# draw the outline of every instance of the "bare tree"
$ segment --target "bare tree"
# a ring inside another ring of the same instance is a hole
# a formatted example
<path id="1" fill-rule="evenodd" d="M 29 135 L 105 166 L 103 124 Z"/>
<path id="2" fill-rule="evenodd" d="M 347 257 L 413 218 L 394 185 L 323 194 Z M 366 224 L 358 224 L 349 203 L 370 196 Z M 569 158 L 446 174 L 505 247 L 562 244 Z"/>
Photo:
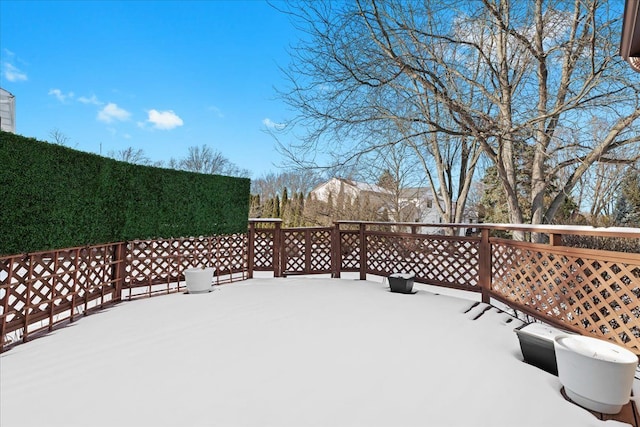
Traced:
<path id="1" fill-rule="evenodd" d="M 580 194 L 586 194 L 585 200 L 580 200 L 588 208 L 589 220 L 592 225 L 601 225 L 603 219 L 613 215 L 616 197 L 621 185 L 620 177 L 623 176 L 627 166 L 620 164 L 599 163 L 586 174 L 583 181 L 579 184 Z"/>
<path id="2" fill-rule="evenodd" d="M 426 184 L 419 160 L 416 156 L 413 148 L 408 145 L 394 144 L 376 150 L 363 157 L 359 171 L 356 177 L 367 182 L 377 182 L 377 185 L 387 191 L 377 197 L 382 204 L 376 208 L 383 208 L 387 211 L 390 218 L 400 222 L 415 221 L 420 216 L 416 205 L 408 203 L 409 192 L 420 192 L 419 188 Z M 355 213 L 362 214 L 359 204 L 352 207 Z M 380 138 L 386 138 L 382 134 Z M 356 217 L 352 219 L 362 219 Z"/>
<path id="3" fill-rule="evenodd" d="M 170 169 L 180 170 L 180 161 L 177 159 L 173 157 L 171 157 L 167 162 L 166 167 Z"/>
<path id="4" fill-rule="evenodd" d="M 434 186 L 449 194 L 462 211 L 479 155 L 478 145 L 494 165 L 507 201 L 510 222 L 544 223 L 551 221 L 566 199 L 594 165 L 604 162 L 613 163 L 636 161 L 623 155 L 623 148 L 640 144 L 639 122 L 640 116 L 640 83 L 630 75 L 634 72 L 617 56 L 621 17 L 600 0 L 575 0 L 572 4 L 562 0 L 462 0 L 457 2 L 393 0 L 363 0 L 342 3 L 313 1 L 292 3 L 287 11 L 307 36 L 292 52 L 292 65 L 286 71 L 292 86 L 282 96 L 301 113 L 286 126 L 291 131 L 304 131 L 301 143 L 283 148 L 299 165 L 309 153 L 330 152 L 343 161 L 381 147 L 369 137 L 378 128 L 392 126 L 399 130 L 397 143 L 420 145 L 435 138 L 436 144 L 425 144 L 431 149 L 419 151 L 435 166 Z M 528 171 L 530 215 L 526 215 L 519 203 L 518 174 L 523 144 L 534 154 Z M 571 147 L 573 158 L 562 154 L 567 148 L 562 139 L 566 129 L 580 132 L 579 144 Z M 594 119 L 608 123 L 600 138 L 581 131 Z M 462 143 L 453 158 L 457 167 L 449 172 L 441 149 Z"/>
<path id="5" fill-rule="evenodd" d="M 206 145 L 200 146 L 192 146 L 188 148 L 188 156 L 178 162 L 179 169 L 206 174 L 216 174 L 232 176 L 247 177 L 250 175 L 248 170 L 240 168 L 229 160 L 220 152 Z"/>
<path id="6" fill-rule="evenodd" d="M 319 161 L 333 168 L 350 166 L 355 173 L 365 165 L 369 165 L 372 157 L 380 159 L 394 147 L 411 147 L 414 151 L 412 155 L 405 151 L 403 158 L 421 170 L 424 180 L 436 197 L 436 206 L 441 216 L 451 222 L 460 222 L 463 217 L 466 199 L 481 152 L 479 141 L 457 130 L 449 132 L 445 127 L 445 121 L 455 128 L 456 124 L 448 113 L 430 94 L 424 82 L 403 71 L 388 55 L 371 33 L 372 28 L 362 4 L 344 5 L 329 3 L 309 2 L 299 7 L 297 2 L 289 11 L 297 24 L 313 36 L 293 51 L 293 65 L 286 71 L 291 83 L 291 91 L 281 93 L 285 100 L 301 112 L 282 131 L 297 132 L 298 128 L 307 130 L 300 143 L 279 147 L 297 166 L 317 167 Z M 482 109 L 482 100 L 475 101 L 475 89 L 464 82 L 457 84 L 458 76 L 449 74 L 451 92 L 474 103 L 477 109 Z M 480 67 L 470 67 L 471 77 L 478 78 Z M 413 52 L 419 56 L 422 47 L 418 41 Z M 318 159 L 318 153 L 326 154 Z M 414 11 L 406 10 L 412 16 Z"/>
<path id="7" fill-rule="evenodd" d="M 70 138 L 60 130 L 57 128 L 52 128 L 49 133 L 49 137 L 51 138 L 51 142 L 58 145 L 67 146 L 69 142 Z"/>
<path id="8" fill-rule="evenodd" d="M 252 180 L 251 185 L 251 190 L 252 194 L 260 195 L 261 199 L 265 201 L 271 198 L 275 198 L 276 195 L 281 195 L 285 188 L 293 195 L 298 193 L 307 194 L 321 181 L 321 177 L 311 171 L 302 171 L 292 170 L 275 173 L 275 172 L 266 173 L 262 176 Z"/>
<path id="9" fill-rule="evenodd" d="M 142 149 L 135 149 L 131 147 L 130 147 L 116 151 L 109 151 L 107 155 L 113 159 L 129 163 L 143 165 L 152 165 L 153 163 L 150 158 L 146 156 L 146 155 Z"/>
<path id="10" fill-rule="evenodd" d="M 188 155 L 180 163 L 182 168 L 189 171 L 210 174 L 220 173 L 227 167 L 229 160 L 220 153 L 205 145 L 200 146 L 190 146 L 188 149 Z"/>
<path id="11" fill-rule="evenodd" d="M 622 159 L 629 159 L 621 162 L 602 161 L 595 164 L 585 172 L 575 187 L 573 196 L 578 206 L 582 208 L 588 218 L 582 218 L 595 226 L 605 224 L 613 213 L 617 194 L 622 182 L 620 178 L 631 169 L 639 170 L 640 166 L 640 160 L 636 160 L 635 165 L 632 159 L 640 159 L 640 144 L 631 144 L 617 149 L 617 155 Z M 567 162 L 580 156 L 572 147 L 580 147 L 584 129 L 566 131 L 560 143 L 563 145 L 562 155 L 553 160 L 556 162 Z M 606 137 L 605 133 L 609 125 L 601 120 L 597 120 L 590 122 L 588 127 L 593 140 L 600 140 Z M 565 175 L 571 170 L 561 169 L 558 173 L 563 174 L 561 182 L 566 182 L 570 177 Z"/>

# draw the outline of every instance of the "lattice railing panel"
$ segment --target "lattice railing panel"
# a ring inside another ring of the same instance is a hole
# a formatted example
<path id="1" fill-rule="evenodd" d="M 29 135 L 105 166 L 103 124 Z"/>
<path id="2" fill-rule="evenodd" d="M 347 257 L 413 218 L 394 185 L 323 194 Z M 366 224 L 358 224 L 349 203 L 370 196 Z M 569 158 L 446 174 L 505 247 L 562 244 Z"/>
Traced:
<path id="1" fill-rule="evenodd" d="M 212 260 L 215 249 L 215 242 L 212 242 L 210 238 L 190 238 L 178 241 L 180 245 L 177 254 L 168 254 L 168 256 L 174 255 L 178 258 L 180 265 L 180 273 L 186 269 L 207 266 L 214 267 Z"/>
<path id="2" fill-rule="evenodd" d="M 104 305 L 114 299 L 115 285 L 112 280 L 112 266 L 114 262 L 113 245 L 103 245 L 83 248 L 78 249 L 78 269 L 74 277 L 76 304 L 82 303 L 81 312 L 85 312 L 93 308 Z"/>
<path id="3" fill-rule="evenodd" d="M 359 231 L 340 231 L 340 256 L 341 270 L 346 271 L 357 271 L 360 267 L 360 254 Z"/>
<path id="4" fill-rule="evenodd" d="M 56 307 L 56 311 L 60 311 L 65 308 L 73 306 L 73 300 L 77 291 L 75 281 L 75 275 L 74 271 L 67 268 L 67 266 L 75 266 L 75 259 L 76 261 L 75 251 L 58 252 L 58 263 L 56 269 L 57 279 L 55 285 L 56 300 L 54 300 L 54 304 Z"/>
<path id="5" fill-rule="evenodd" d="M 284 255 L 285 262 L 284 267 L 284 271 L 288 273 L 302 272 L 306 272 L 306 255 L 305 251 L 306 247 L 305 230 L 282 230 L 283 235 Z"/>
<path id="6" fill-rule="evenodd" d="M 151 283 L 168 282 L 174 282 L 179 280 L 181 272 L 184 267 L 181 266 L 181 256 L 184 251 L 181 240 L 168 239 L 166 240 L 134 241 L 129 243 L 129 253 L 127 283 L 125 286 L 148 285 Z M 189 246 L 195 247 L 196 245 L 190 242 Z"/>
<path id="7" fill-rule="evenodd" d="M 233 280 L 233 273 L 241 273 L 245 277 L 247 258 L 247 234 L 239 234 L 202 238 L 135 241 L 125 244 L 109 244 L 0 258 L 0 334 L 3 346 L 22 339 L 26 340 L 30 334 L 48 328 L 94 309 L 100 308 L 120 298 L 121 289 L 183 281 L 184 268 L 206 265 L 217 268 L 217 283 Z M 151 291 L 147 293 L 180 291 L 180 286 L 173 286 Z"/>
<path id="8" fill-rule="evenodd" d="M 272 228 L 271 230 L 255 230 L 254 249 L 254 270 L 273 270 L 274 267 L 273 262 L 273 257 L 275 232 Z"/>
<path id="9" fill-rule="evenodd" d="M 282 229 L 284 252 L 284 271 L 289 274 L 303 274 L 326 273 L 331 271 L 332 250 L 331 246 L 332 228 L 306 228 L 304 229 Z"/>
<path id="10" fill-rule="evenodd" d="M 246 271 L 246 257 L 247 238 L 246 234 L 231 235 L 182 239 L 175 239 L 140 241 L 131 242 L 129 247 L 128 280 L 125 286 L 147 286 L 157 284 L 178 282 L 183 280 L 184 269 L 206 266 L 214 268 L 216 276 Z"/>
<path id="11" fill-rule="evenodd" d="M 640 349 L 640 254 L 622 254 L 610 252 L 575 249 L 564 251 L 557 247 L 500 241 L 493 243 L 493 266 L 492 291 L 515 306 L 522 306 L 537 313 L 542 317 L 585 330 L 594 335 L 611 339 L 632 349 L 637 353 Z"/>
<path id="12" fill-rule="evenodd" d="M 112 268 L 117 261 L 114 261 L 114 245 L 100 245 L 93 247 L 68 249 L 0 258 L 0 317 L 3 345 L 22 339 L 27 339 L 29 334 L 46 328 L 51 329 L 54 325 L 73 318 L 77 315 L 95 307 L 101 307 L 114 300 L 115 285 L 112 280 Z"/>
<path id="13" fill-rule="evenodd" d="M 369 232 L 366 236 L 367 254 L 367 271 L 376 274 L 386 275 L 395 272 L 401 272 L 414 273 L 417 280 L 430 284 L 445 286 L 451 286 L 463 289 L 477 289 L 479 264 L 479 240 L 475 238 L 461 238 L 432 235 L 396 235 L 389 233 L 373 233 Z"/>
<path id="14" fill-rule="evenodd" d="M 245 271 L 247 263 L 247 234 L 235 234 L 233 235 L 217 236 L 217 269 L 219 274 Z"/>
<path id="15" fill-rule="evenodd" d="M 332 253 L 331 243 L 332 233 L 331 229 L 325 229 L 321 230 L 310 230 L 310 236 L 308 246 L 310 273 L 317 272 L 326 272 L 331 271 Z"/>

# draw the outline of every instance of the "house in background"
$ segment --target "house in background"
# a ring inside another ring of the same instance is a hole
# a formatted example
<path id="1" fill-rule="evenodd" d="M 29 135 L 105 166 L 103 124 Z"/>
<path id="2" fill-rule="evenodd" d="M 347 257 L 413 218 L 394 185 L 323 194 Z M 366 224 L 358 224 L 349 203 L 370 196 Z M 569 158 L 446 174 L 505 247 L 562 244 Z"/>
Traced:
<path id="1" fill-rule="evenodd" d="M 398 191 L 390 190 L 377 185 L 339 178 L 332 178 L 327 181 L 316 186 L 310 193 L 313 200 L 334 205 L 347 202 L 353 204 L 355 200 L 367 200 L 369 212 L 358 212 L 355 206 L 351 212 L 346 209 L 337 209 L 333 212 L 337 217 L 332 220 L 347 219 L 373 219 L 380 221 L 411 222 L 437 224 L 445 222 L 435 205 L 435 198 L 430 188 L 426 187 L 403 188 Z M 431 234 L 438 234 L 442 232 L 440 228 L 424 227 L 419 232 Z M 463 222 L 476 222 L 471 215 Z"/>
<path id="2" fill-rule="evenodd" d="M 442 217 L 435 204 L 436 199 L 430 187 L 415 187 L 413 188 L 405 188 L 400 191 L 400 200 L 403 206 L 401 212 L 401 216 L 407 219 L 399 222 L 415 222 L 433 224 L 446 223 L 450 221 Z M 478 223 L 478 213 L 466 207 L 461 223 Z M 438 228 L 426 227 L 421 227 L 418 232 L 426 234 L 441 234 L 443 230 Z M 467 232 L 463 228 L 460 233 Z M 453 208 L 455 211 L 455 201 Z M 439 199 L 441 203 L 443 199 Z"/>
<path id="3" fill-rule="evenodd" d="M 401 216 L 408 222 L 434 223 L 439 223 L 446 222 L 441 216 L 434 204 L 435 198 L 430 188 L 424 187 L 409 188 L 401 189 L 398 197 L 402 204 Z"/>
<path id="4" fill-rule="evenodd" d="M 0 130 L 8 132 L 15 133 L 15 96 L 9 92 L 4 89 L 0 88 Z"/>
<path id="5" fill-rule="evenodd" d="M 316 186 L 311 192 L 312 196 L 317 200 L 328 204 L 330 196 L 335 201 L 339 194 L 354 201 L 358 197 L 363 198 L 367 196 L 371 197 L 377 200 L 381 197 L 387 197 L 391 192 L 379 186 L 371 184 L 340 178 L 331 178 L 331 179 Z"/>

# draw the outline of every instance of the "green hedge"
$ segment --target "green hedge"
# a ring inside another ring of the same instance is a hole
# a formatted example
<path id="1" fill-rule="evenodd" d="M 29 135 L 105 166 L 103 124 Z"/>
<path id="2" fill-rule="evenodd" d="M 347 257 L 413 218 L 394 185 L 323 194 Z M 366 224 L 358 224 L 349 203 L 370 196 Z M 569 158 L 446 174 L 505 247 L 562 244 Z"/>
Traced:
<path id="1" fill-rule="evenodd" d="M 0 131 L 0 254 L 13 254 L 137 239 L 179 237 L 239 233 L 246 232 L 249 207 L 250 179 L 201 174 L 135 165 Z"/>

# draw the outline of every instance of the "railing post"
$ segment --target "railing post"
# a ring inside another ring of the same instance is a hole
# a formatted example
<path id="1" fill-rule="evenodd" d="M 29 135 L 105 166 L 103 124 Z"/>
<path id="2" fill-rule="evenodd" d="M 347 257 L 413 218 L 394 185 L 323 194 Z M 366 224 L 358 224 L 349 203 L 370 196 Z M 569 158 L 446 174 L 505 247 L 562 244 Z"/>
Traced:
<path id="1" fill-rule="evenodd" d="M 49 317 L 48 322 L 49 320 L 48 330 L 51 332 L 53 329 L 54 316 L 57 285 L 57 281 L 58 275 L 57 277 L 59 262 L 59 251 L 53 251 L 54 261 L 54 271 L 56 274 L 52 277 L 51 286 L 51 296 L 49 304 Z"/>
<path id="2" fill-rule="evenodd" d="M 312 240 L 312 235 L 311 230 L 307 228 L 304 233 L 305 245 L 305 273 L 310 274 L 311 270 L 311 259 L 313 243 Z M 286 269 L 286 263 L 285 261 L 283 268 Z"/>
<path id="3" fill-rule="evenodd" d="M 366 238 L 365 234 L 366 226 L 364 223 L 359 223 L 360 255 L 360 280 L 366 280 L 367 264 L 367 257 Z"/>
<path id="4" fill-rule="evenodd" d="M 25 344 L 28 340 L 30 316 L 32 304 L 31 298 L 32 296 L 32 290 L 34 278 L 33 263 L 34 265 L 34 255 L 29 255 L 29 264 L 26 294 L 23 309 L 22 307 L 24 318 L 23 316 L 24 327 L 22 340 Z"/>
<path id="5" fill-rule="evenodd" d="M 8 258 L 9 267 L 8 271 L 8 275 L 5 279 L 6 286 L 5 289 L 4 296 L 2 300 L 2 314 L 0 322 L 0 353 L 4 352 L 6 330 L 7 316 L 9 305 L 9 301 L 11 297 L 11 293 L 12 289 L 11 284 L 13 279 L 14 263 L 14 258 Z"/>
<path id="6" fill-rule="evenodd" d="M 219 235 L 215 237 L 216 241 L 215 248 L 216 251 L 215 262 L 216 285 L 219 285 L 220 281 L 220 277 L 222 273 L 221 267 L 221 263 L 222 251 L 220 242 L 221 238 Z M 231 263 L 229 261 L 230 269 L 230 277 L 232 277 L 231 267 Z M 230 254 L 229 250 L 226 255 Z"/>
<path id="7" fill-rule="evenodd" d="M 340 227 L 339 223 L 336 222 L 332 231 L 331 238 L 331 253 L 332 275 L 333 278 L 341 278 L 341 248 Z"/>
<path id="8" fill-rule="evenodd" d="M 492 270 L 491 259 L 492 261 L 491 246 L 489 240 L 489 229 L 485 228 L 481 228 L 481 238 L 479 252 L 479 284 L 481 288 L 482 302 L 489 304 L 490 302 L 490 295 L 492 275 Z"/>
<path id="9" fill-rule="evenodd" d="M 273 257 L 274 277 L 282 277 L 281 258 L 281 247 L 282 243 L 281 226 L 281 222 L 277 221 L 275 224 L 273 243 Z"/>
<path id="10" fill-rule="evenodd" d="M 289 255 L 285 249 L 285 238 L 284 233 L 280 227 L 279 232 L 279 259 L 278 266 L 279 264 L 280 277 L 287 277 L 287 269 L 288 255 Z M 307 256 L 305 250 L 305 257 Z"/>
<path id="11" fill-rule="evenodd" d="M 563 246 L 563 238 L 562 234 L 559 234 L 551 233 L 549 237 L 550 239 L 550 245 L 555 246 Z"/>
<path id="12" fill-rule="evenodd" d="M 111 282 L 115 285 L 114 296 L 114 301 L 121 301 L 123 284 L 126 273 L 126 262 L 127 258 L 126 253 L 126 242 L 122 242 L 117 244 L 113 245 L 112 250 L 113 250 L 111 272 Z"/>
<path id="13" fill-rule="evenodd" d="M 255 232 L 255 222 L 250 220 L 249 225 L 249 231 L 247 245 L 247 278 L 252 280 L 254 271 L 254 259 L 255 237 L 256 233 Z"/>
<path id="14" fill-rule="evenodd" d="M 74 317 L 76 305 L 79 284 L 79 280 L 78 278 L 79 274 L 80 256 L 80 248 L 76 248 L 75 251 L 74 267 L 73 276 L 73 288 L 71 300 L 71 307 L 70 322 L 74 322 Z"/>

